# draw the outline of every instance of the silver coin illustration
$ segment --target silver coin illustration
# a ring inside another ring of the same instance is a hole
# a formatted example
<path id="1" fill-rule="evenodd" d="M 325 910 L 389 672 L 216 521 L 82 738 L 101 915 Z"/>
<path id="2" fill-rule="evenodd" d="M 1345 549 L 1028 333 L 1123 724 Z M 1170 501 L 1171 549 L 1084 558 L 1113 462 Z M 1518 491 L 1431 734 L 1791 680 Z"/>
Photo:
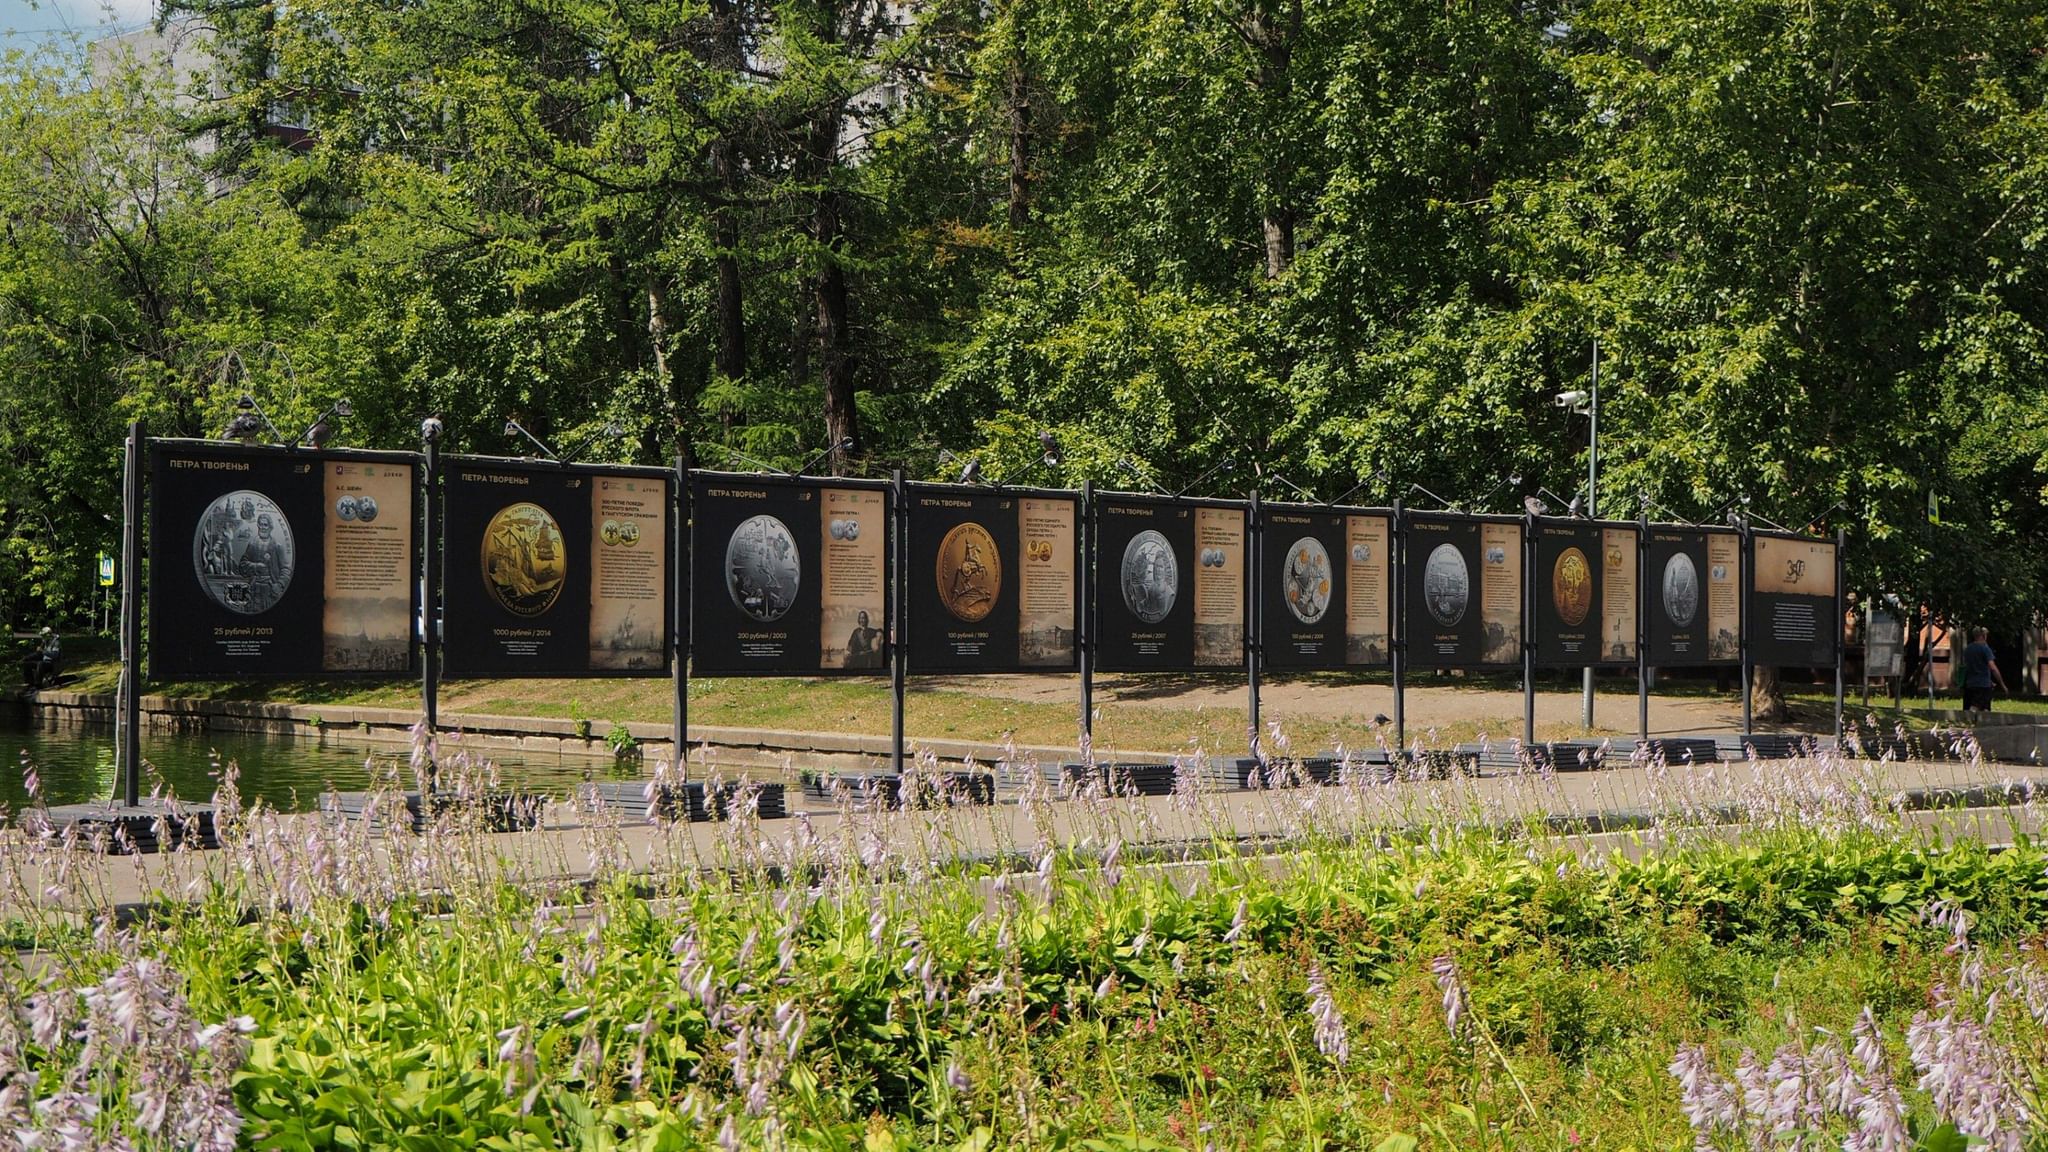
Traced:
<path id="1" fill-rule="evenodd" d="M 736 607 L 749 618 L 765 623 L 779 619 L 793 606 L 801 583 L 801 564 L 795 540 L 787 525 L 772 515 L 762 514 L 751 517 L 736 528 L 729 539 L 725 562 L 729 596 Z"/>
<path id="2" fill-rule="evenodd" d="M 1455 544 L 1445 543 L 1434 548 L 1425 564 L 1423 576 L 1423 597 L 1426 609 L 1439 624 L 1446 627 L 1454 626 L 1461 621 L 1469 606 L 1471 589 L 1468 565 L 1462 553 Z"/>
<path id="3" fill-rule="evenodd" d="M 1171 546 L 1163 535 L 1155 530 L 1145 530 L 1135 535 L 1127 544 L 1123 554 L 1120 571 L 1120 586 L 1127 609 L 1145 624 L 1157 624 L 1171 612 L 1178 595 L 1178 565 Z"/>
<path id="4" fill-rule="evenodd" d="M 295 539 L 289 522 L 273 499 L 255 491 L 239 490 L 217 498 L 201 516 L 194 532 L 192 562 L 195 576 L 215 604 L 241 615 L 258 615 L 272 608 L 284 597 L 295 571 Z"/>
<path id="5" fill-rule="evenodd" d="M 1696 567 L 1688 554 L 1679 551 L 1668 559 L 1663 572 L 1661 586 L 1662 603 L 1668 619 L 1679 628 L 1689 626 L 1695 618 L 1699 602 L 1699 586 Z"/>
<path id="6" fill-rule="evenodd" d="M 1323 618 L 1329 606 L 1333 587 L 1330 558 L 1323 544 L 1313 537 L 1303 537 L 1294 542 L 1288 552 L 1282 575 L 1285 602 L 1291 614 L 1303 624 L 1315 624 Z"/>

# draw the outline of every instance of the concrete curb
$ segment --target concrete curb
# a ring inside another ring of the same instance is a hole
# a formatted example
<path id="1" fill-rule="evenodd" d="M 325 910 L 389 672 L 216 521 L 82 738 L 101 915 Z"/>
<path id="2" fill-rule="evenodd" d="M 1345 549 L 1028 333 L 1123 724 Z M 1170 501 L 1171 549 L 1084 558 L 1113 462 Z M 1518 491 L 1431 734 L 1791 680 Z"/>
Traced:
<path id="1" fill-rule="evenodd" d="M 408 744 L 419 712 L 402 708 L 197 699 L 145 694 L 140 701 L 145 726 L 180 732 L 231 731 L 318 738 L 343 734 L 377 743 Z M 802 760 L 798 767 L 873 771 L 886 765 L 892 750 L 888 736 L 715 726 L 690 727 L 691 762 L 733 767 L 783 767 L 787 761 Z M 616 758 L 607 740 L 615 724 L 593 719 L 582 732 L 576 720 L 477 713 L 443 712 L 442 727 L 467 743 L 545 755 Z M 54 724 L 112 724 L 116 700 L 109 694 L 52 689 L 23 695 L 22 702 L 39 722 Z M 928 750 L 943 761 L 993 763 L 1006 755 L 1001 745 L 953 739 L 912 738 L 910 748 Z M 672 755 L 671 727 L 664 723 L 628 722 L 623 726 L 635 742 L 635 757 L 651 761 Z M 1052 764 L 1077 759 L 1076 748 L 1018 745 L 1008 754 Z M 1118 751 L 1117 759 L 1167 763 L 1171 753 Z"/>

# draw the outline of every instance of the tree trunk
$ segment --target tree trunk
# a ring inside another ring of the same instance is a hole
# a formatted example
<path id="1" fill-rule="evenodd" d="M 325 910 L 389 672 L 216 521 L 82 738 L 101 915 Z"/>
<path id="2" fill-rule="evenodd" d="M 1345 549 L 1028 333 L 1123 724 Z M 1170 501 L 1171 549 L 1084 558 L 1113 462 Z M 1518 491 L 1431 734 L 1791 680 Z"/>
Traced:
<path id="1" fill-rule="evenodd" d="M 710 160 L 720 193 L 713 214 L 716 285 L 715 311 L 717 330 L 713 367 L 719 376 L 732 380 L 743 379 L 747 373 L 749 360 L 744 313 L 744 288 L 739 260 L 740 228 L 736 207 L 739 201 L 739 166 L 736 156 L 736 143 L 730 134 L 721 134 L 710 146 Z M 714 62 L 737 75 L 746 64 L 742 30 L 743 16 L 737 0 L 712 0 L 711 7 L 715 23 Z"/>
<path id="2" fill-rule="evenodd" d="M 1757 665 L 1752 668 L 1752 682 L 1750 686 L 1751 709 L 1756 720 L 1771 723 L 1782 723 L 1790 717 L 1778 668 L 1774 666 Z"/>
<path id="3" fill-rule="evenodd" d="M 694 404 L 678 374 L 674 373 L 669 354 L 671 330 L 667 314 L 667 286 L 659 275 L 650 275 L 646 284 L 647 330 L 655 374 L 668 398 L 678 449 L 689 465 L 694 465 L 695 459 L 690 437 L 690 430 L 693 424 Z"/>
<path id="4" fill-rule="evenodd" d="M 849 295 L 845 270 L 839 258 L 843 240 L 840 193 L 832 184 L 841 120 L 836 104 L 821 112 L 813 126 L 812 152 L 819 167 L 819 188 L 813 214 L 813 233 L 819 252 L 819 264 L 814 280 L 816 316 L 815 329 L 822 370 L 827 444 L 851 438 L 857 445 L 859 437 L 854 385 L 858 365 L 850 347 Z M 833 454 L 834 473 L 844 466 L 843 454 Z"/>
<path id="5" fill-rule="evenodd" d="M 1292 262 L 1294 251 L 1294 232 L 1292 212 L 1277 204 L 1269 207 L 1263 223 L 1266 258 L 1265 272 L 1268 279 L 1276 279 L 1285 274 Z"/>
<path id="6" fill-rule="evenodd" d="M 737 181 L 731 141 L 721 139 L 712 145 L 713 166 L 720 184 L 723 201 L 714 213 L 717 339 L 714 354 L 714 368 L 721 377 L 736 380 L 744 378 L 749 367 L 744 312 L 744 290 L 738 256 L 740 230 L 733 204 L 737 197 Z"/>
<path id="7" fill-rule="evenodd" d="M 1300 31 L 1303 13 L 1299 0 L 1287 5 L 1282 22 L 1277 23 L 1261 8 L 1251 19 L 1246 37 L 1258 55 L 1257 85 L 1270 128 L 1276 130 L 1268 141 L 1267 187 L 1262 215 L 1262 229 L 1265 253 L 1265 273 L 1268 279 L 1277 279 L 1289 271 L 1295 254 L 1295 213 L 1292 200 L 1293 158 L 1288 140 L 1278 130 L 1292 109 L 1291 72 L 1292 46 Z"/>
<path id="8" fill-rule="evenodd" d="M 1013 5 L 1012 18 L 1014 44 L 1008 78 L 1009 131 L 1008 222 L 1012 232 L 1020 232 L 1028 225 L 1030 217 L 1029 191 L 1030 120 L 1028 71 L 1022 36 L 1020 5 Z"/>

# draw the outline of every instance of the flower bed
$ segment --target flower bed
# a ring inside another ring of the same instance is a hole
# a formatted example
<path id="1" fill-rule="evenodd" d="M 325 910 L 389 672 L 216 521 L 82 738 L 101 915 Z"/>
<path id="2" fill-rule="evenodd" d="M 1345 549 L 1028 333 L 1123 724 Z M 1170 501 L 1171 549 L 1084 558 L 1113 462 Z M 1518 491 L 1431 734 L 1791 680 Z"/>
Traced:
<path id="1" fill-rule="evenodd" d="M 2025 839 L 2002 851 L 1912 833 L 1902 820 L 1781 819 L 1733 843 L 1672 827 L 1642 853 L 1579 837 L 1461 833 L 1452 819 L 1342 838 L 1314 833 L 1279 860 L 1217 848 L 1196 859 L 1127 860 L 1135 805 L 1095 798 L 1067 838 L 1017 845 L 1009 866 L 948 864 L 938 842 L 892 857 L 862 839 L 968 815 L 853 813 L 828 836 L 803 821 L 732 824 L 722 859 L 564 888 L 480 866 L 476 831 L 452 829 L 374 843 L 352 825 L 242 814 L 207 894 L 165 905 L 149 923 L 86 934 L 32 921 L 0 984 L 0 1128 L 38 1132 L 39 1147 L 83 1147 L 86 1135 L 154 1147 L 377 1148 L 1281 1148 L 1791 1146 L 2016 1148 L 2039 1126 L 2048 1048 L 2048 970 L 2037 953 L 2048 918 L 2048 854 Z M 16 885 L 59 848 L 12 856 Z"/>

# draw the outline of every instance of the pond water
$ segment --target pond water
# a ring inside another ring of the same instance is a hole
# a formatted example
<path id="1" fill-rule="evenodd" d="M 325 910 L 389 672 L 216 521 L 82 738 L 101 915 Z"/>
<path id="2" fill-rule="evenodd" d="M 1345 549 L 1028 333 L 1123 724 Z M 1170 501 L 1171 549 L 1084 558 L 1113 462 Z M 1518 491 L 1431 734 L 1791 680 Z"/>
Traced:
<path id="1" fill-rule="evenodd" d="M 239 769 L 239 788 L 246 803 L 260 798 L 271 807 L 287 811 L 314 810 L 324 790 L 363 790 L 372 780 L 371 759 L 378 773 L 406 764 L 407 746 L 368 741 L 359 733 L 330 733 L 318 740 L 279 735 L 217 731 L 186 733 L 144 728 L 142 753 L 152 775 L 145 773 L 142 790 L 146 795 L 158 778 L 181 798 L 205 802 L 215 791 L 220 766 L 232 761 Z M 0 765 L 0 801 L 9 813 L 20 811 L 28 799 L 21 766 L 33 763 L 47 804 L 55 805 L 107 799 L 115 790 L 113 764 L 114 730 L 111 726 L 37 725 L 24 709 L 0 709 L 0 754 L 13 763 Z M 553 756 L 493 749 L 488 751 L 508 785 L 558 795 L 566 794 L 584 780 L 605 775 L 612 764 L 595 758 Z"/>

